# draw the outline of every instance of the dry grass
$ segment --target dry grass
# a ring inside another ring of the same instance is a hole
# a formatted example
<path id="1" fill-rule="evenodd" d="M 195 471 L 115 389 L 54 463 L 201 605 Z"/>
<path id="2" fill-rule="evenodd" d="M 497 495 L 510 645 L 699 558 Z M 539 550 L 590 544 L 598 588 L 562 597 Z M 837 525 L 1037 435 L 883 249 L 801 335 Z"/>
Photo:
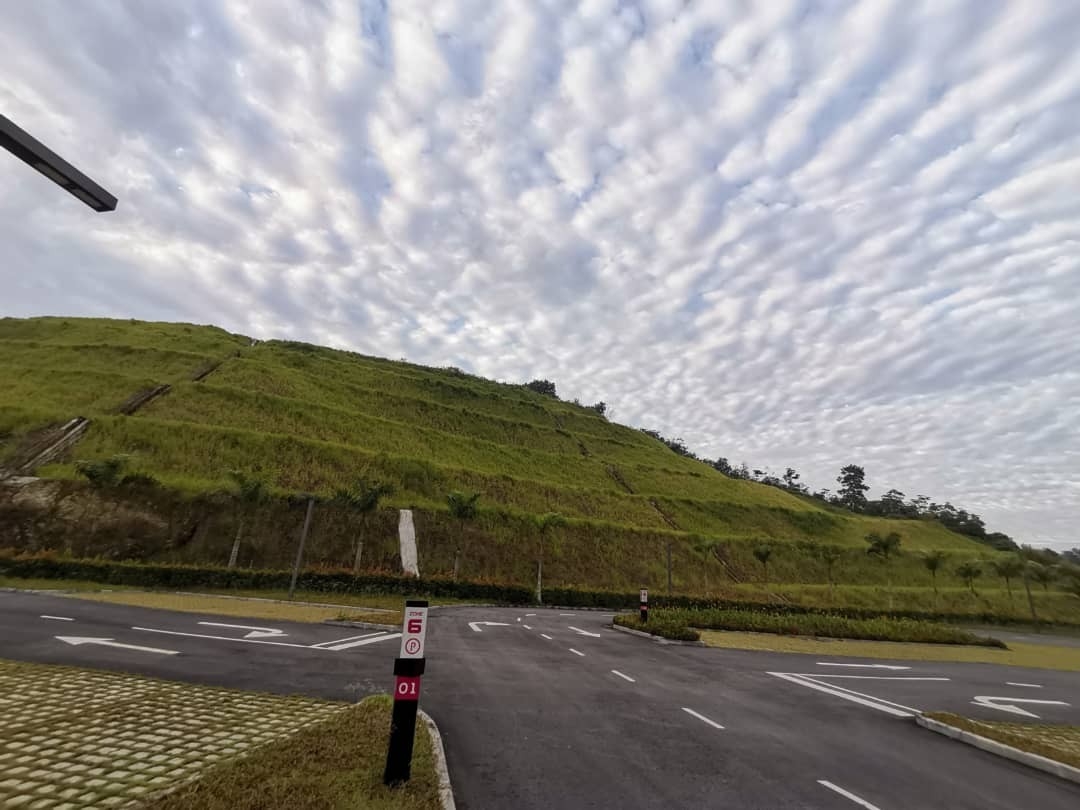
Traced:
<path id="1" fill-rule="evenodd" d="M 927 713 L 929 718 L 1004 744 L 1075 767 L 1080 769 L 1080 726 L 1048 725 L 975 720 L 944 712 Z"/>
<path id="2" fill-rule="evenodd" d="M 1080 672 L 1080 648 L 1018 643 L 1011 643 L 1009 650 L 949 645 L 803 638 L 760 633 L 703 631 L 700 637 L 708 646 L 735 649 L 770 651 L 835 656 L 846 656 L 881 659 L 987 663 L 1026 667 Z"/>

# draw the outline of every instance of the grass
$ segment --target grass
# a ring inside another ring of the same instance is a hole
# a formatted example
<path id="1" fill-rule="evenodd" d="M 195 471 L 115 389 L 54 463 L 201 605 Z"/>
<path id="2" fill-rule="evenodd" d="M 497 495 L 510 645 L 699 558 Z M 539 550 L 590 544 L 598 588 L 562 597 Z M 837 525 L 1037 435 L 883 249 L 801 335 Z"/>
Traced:
<path id="1" fill-rule="evenodd" d="M 649 622 L 662 626 L 687 627 L 698 629 L 734 631 L 846 639 L 1005 647 L 1001 642 L 941 623 L 906 619 L 879 618 L 867 619 L 854 619 L 832 614 L 797 614 L 750 610 L 713 609 L 709 610 L 663 610 L 654 611 Z M 617 616 L 617 622 L 624 625 L 634 621 L 634 616 Z"/>
<path id="2" fill-rule="evenodd" d="M 811 654 L 817 656 L 845 656 L 878 659 L 980 663 L 1080 672 L 1080 648 L 1062 647 L 1014 642 L 1005 650 L 981 647 L 852 640 L 835 640 L 741 632 L 726 632 L 703 630 L 700 637 L 708 646 L 720 648 Z"/>
<path id="3" fill-rule="evenodd" d="M 1080 768 L 1080 726 L 1049 725 L 975 720 L 944 712 L 934 712 L 925 714 L 930 718 L 955 727 L 1076 768 Z"/>
<path id="4" fill-rule="evenodd" d="M 389 729 L 391 701 L 388 696 L 374 696 L 316 726 L 308 727 L 284 740 L 266 745 L 248 756 L 223 763 L 176 792 L 143 804 L 144 810 L 324 810 L 331 807 L 346 810 L 437 810 L 441 807 L 430 738 L 424 725 L 418 721 L 410 782 L 399 788 L 388 788 L 381 784 Z"/>

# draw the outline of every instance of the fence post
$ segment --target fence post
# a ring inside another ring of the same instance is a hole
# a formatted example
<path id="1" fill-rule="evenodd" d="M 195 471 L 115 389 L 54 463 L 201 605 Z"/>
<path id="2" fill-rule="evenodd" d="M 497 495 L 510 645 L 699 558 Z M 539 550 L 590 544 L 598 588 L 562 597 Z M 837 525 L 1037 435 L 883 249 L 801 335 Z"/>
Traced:
<path id="1" fill-rule="evenodd" d="M 648 588 L 640 588 L 640 621 L 643 623 L 647 623 L 648 619 Z"/>
<path id="2" fill-rule="evenodd" d="M 293 599 L 299 573 L 302 562 L 304 549 L 310 526 L 315 502 L 314 498 L 309 498 L 305 518 L 292 574 L 288 596 L 288 599 Z"/>

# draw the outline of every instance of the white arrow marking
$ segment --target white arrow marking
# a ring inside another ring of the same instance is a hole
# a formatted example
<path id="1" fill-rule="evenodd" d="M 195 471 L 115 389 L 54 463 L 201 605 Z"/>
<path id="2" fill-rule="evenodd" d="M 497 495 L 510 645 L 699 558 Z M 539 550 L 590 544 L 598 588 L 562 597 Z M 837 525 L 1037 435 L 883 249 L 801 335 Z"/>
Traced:
<path id="1" fill-rule="evenodd" d="M 1030 683 L 1012 682 L 1006 682 L 1006 685 L 1017 687 L 1032 688 L 1043 688 L 1042 685 Z"/>
<path id="2" fill-rule="evenodd" d="M 891 670 L 909 670 L 912 668 L 907 666 L 876 664 L 842 663 L 830 662 L 817 662 L 818 666 L 846 667 L 853 668 L 867 668 Z"/>
<path id="3" fill-rule="evenodd" d="M 853 793 L 826 780 L 818 780 L 818 783 L 830 790 L 831 790 L 848 799 L 858 805 L 869 810 L 880 810 L 876 806 L 872 804 Z"/>
<path id="4" fill-rule="evenodd" d="M 56 639 L 73 646 L 77 646 L 89 644 L 154 653 L 169 655 L 177 655 L 179 651 L 140 646 L 116 642 L 108 638 L 80 637 L 71 637 L 55 636 Z"/>
<path id="5" fill-rule="evenodd" d="M 527 630 L 531 630 L 532 629 L 531 626 L 530 626 L 526 624 L 522 624 L 522 627 Z"/>
<path id="6" fill-rule="evenodd" d="M 321 648 L 333 651 L 340 651 L 359 646 L 362 646 L 387 640 L 401 637 L 401 633 L 388 633 L 374 637 L 370 637 L 338 644 L 329 647 Z"/>
<path id="7" fill-rule="evenodd" d="M 574 626 L 568 626 L 568 628 L 583 636 L 596 637 L 601 637 L 601 634 L 592 632 L 586 631 Z"/>
<path id="8" fill-rule="evenodd" d="M 280 637 L 288 635 L 279 629 L 212 622 L 199 621 L 198 625 L 246 630 L 250 631 L 243 637 L 248 639 L 270 637 Z"/>
<path id="9" fill-rule="evenodd" d="M 49 620 L 70 621 L 74 621 L 74 619 L 69 617 L 56 616 L 50 615 L 41 615 L 40 618 Z"/>
<path id="10" fill-rule="evenodd" d="M 1009 697 L 981 696 L 975 696 L 971 704 L 997 709 L 1005 712 L 1039 719 L 1038 715 L 1012 704 L 1021 703 L 1030 704 L 1053 705 L 1069 706 L 1071 704 L 1061 701 L 1013 698 Z M 1000 704 L 995 701 L 1007 701 Z"/>
<path id="11" fill-rule="evenodd" d="M 482 632 L 480 628 L 482 626 L 510 626 L 506 623 L 485 621 L 483 622 L 469 622 L 470 628 L 475 632 Z"/>

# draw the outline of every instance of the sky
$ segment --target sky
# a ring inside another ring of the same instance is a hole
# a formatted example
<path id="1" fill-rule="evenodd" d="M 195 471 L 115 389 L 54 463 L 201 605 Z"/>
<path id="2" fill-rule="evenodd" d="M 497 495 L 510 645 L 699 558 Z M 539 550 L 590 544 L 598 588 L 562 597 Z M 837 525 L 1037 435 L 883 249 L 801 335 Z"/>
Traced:
<path id="1" fill-rule="evenodd" d="M 1080 19 L 1080 1 L 672 2 L 668 0 L 535 0 L 148 2 L 37 0 L 9 5 L 0 24 L 0 110 L 118 196 L 117 211 L 98 215 L 13 158 L 0 153 L 0 316 L 81 315 L 211 323 L 254 337 L 302 340 L 516 381 L 552 378 L 563 398 L 608 402 L 615 420 L 683 438 L 695 452 L 781 473 L 792 465 L 812 488 L 835 487 L 840 466 L 860 463 L 875 494 L 891 487 L 965 507 L 1023 543 L 1080 547 Z"/>

